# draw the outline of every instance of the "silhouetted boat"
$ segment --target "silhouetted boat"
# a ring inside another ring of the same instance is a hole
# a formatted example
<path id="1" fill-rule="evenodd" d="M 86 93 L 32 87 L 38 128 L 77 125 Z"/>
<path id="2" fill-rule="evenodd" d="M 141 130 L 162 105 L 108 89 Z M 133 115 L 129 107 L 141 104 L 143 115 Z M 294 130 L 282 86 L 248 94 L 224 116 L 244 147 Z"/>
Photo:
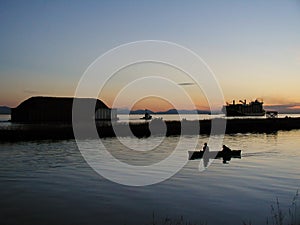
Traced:
<path id="1" fill-rule="evenodd" d="M 218 158 L 241 158 L 241 150 L 231 150 L 230 152 L 218 151 L 210 151 L 205 154 L 206 157 L 207 155 L 207 158 L 213 158 L 211 159 Z M 188 151 L 189 156 L 189 160 L 198 159 L 199 159 L 203 158 L 204 152 L 205 151 Z"/>
<path id="2" fill-rule="evenodd" d="M 263 102 L 257 100 L 250 102 L 247 104 L 246 100 L 242 101 L 240 99 L 240 103 L 236 105 L 234 99 L 232 104 L 227 103 L 227 105 L 223 107 L 223 110 L 222 110 L 226 115 L 227 116 L 263 116 L 265 115 L 265 111 L 263 108 Z"/>
<path id="3" fill-rule="evenodd" d="M 151 120 L 152 118 L 152 116 L 146 111 L 148 110 L 145 110 L 145 114 L 144 117 L 143 117 L 139 119 L 147 120 Z"/>

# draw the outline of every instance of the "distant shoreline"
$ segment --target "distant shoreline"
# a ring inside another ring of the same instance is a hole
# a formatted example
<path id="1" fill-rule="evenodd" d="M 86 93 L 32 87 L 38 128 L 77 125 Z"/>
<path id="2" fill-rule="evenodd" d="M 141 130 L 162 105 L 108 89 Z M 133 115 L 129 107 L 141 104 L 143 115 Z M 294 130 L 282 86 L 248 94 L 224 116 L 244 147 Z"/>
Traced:
<path id="1" fill-rule="evenodd" d="M 0 127 L 0 141 L 3 142 L 24 141 L 37 140 L 55 140 L 74 139 L 72 124 L 56 123 L 50 124 L 14 124 L 10 127 Z M 247 133 L 270 133 L 285 130 L 300 129 L 300 117 L 295 118 L 284 118 L 262 119 L 227 119 L 226 124 L 226 134 Z M 181 123 L 180 121 L 169 121 L 159 122 L 162 124 L 156 124 L 159 129 L 154 129 L 154 135 L 168 136 L 189 135 L 207 135 L 211 134 L 211 125 L 213 120 L 217 123 L 220 122 L 224 122 L 225 119 L 218 118 L 220 119 L 194 121 L 185 121 Z M 130 129 L 135 136 L 139 138 L 145 138 L 151 136 L 151 125 L 153 133 L 153 123 L 149 122 L 143 123 L 129 123 Z M 117 137 L 112 125 L 106 125 L 97 125 L 98 135 L 100 136 L 94 137 L 89 136 L 87 131 L 83 138 L 96 138 Z M 120 123 L 115 125 L 118 131 L 118 136 L 128 136 L 133 134 L 128 134 L 128 125 Z M 181 134 L 181 129 L 183 125 L 185 126 L 184 133 Z M 200 125 L 199 129 L 194 128 Z M 217 130 L 214 134 L 218 134 Z"/>

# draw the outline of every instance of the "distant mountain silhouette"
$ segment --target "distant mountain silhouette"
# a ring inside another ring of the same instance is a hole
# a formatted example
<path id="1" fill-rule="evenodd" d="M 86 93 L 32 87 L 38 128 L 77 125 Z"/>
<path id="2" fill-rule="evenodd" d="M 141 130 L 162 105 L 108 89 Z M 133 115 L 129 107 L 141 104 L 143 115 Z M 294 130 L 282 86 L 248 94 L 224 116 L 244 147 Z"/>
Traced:
<path id="1" fill-rule="evenodd" d="M 170 109 L 166 111 L 161 111 L 155 113 L 157 114 L 176 114 L 180 113 L 178 110 L 174 109 Z"/>
<path id="2" fill-rule="evenodd" d="M 291 113 L 294 114 L 292 113 L 298 114 L 300 113 L 300 109 L 294 108 L 295 106 L 299 106 L 299 104 L 283 104 L 281 105 L 268 105 L 264 107 L 266 109 L 264 110 L 271 111 L 277 111 L 282 114 L 287 114 Z"/>
<path id="3" fill-rule="evenodd" d="M 145 110 L 143 109 L 135 110 L 131 110 L 124 108 L 126 109 L 119 108 L 121 109 L 117 109 L 117 113 L 120 114 L 145 114 Z M 156 113 L 150 110 L 147 110 L 147 112 L 151 114 L 155 114 Z"/>
<path id="4" fill-rule="evenodd" d="M 145 110 L 133 110 L 135 111 L 130 111 L 130 114 L 145 114 Z M 150 114 L 156 114 L 156 113 L 150 110 L 148 110 L 146 111 Z"/>
<path id="5" fill-rule="evenodd" d="M 11 109 L 9 107 L 5 106 L 0 106 L 0 114 L 11 114 Z"/>
<path id="6" fill-rule="evenodd" d="M 170 109 L 170 110 L 158 112 L 155 113 L 158 114 L 196 114 L 194 113 L 201 114 L 211 114 L 211 112 L 206 110 L 182 110 Z"/>
<path id="7" fill-rule="evenodd" d="M 148 113 L 153 114 L 195 114 L 195 110 L 182 110 L 170 109 L 166 111 L 162 111 L 154 112 L 150 110 L 147 110 Z M 144 114 L 145 112 L 145 110 L 141 109 L 137 110 L 133 110 L 131 111 L 127 109 L 118 109 L 118 114 Z M 207 110 L 196 110 L 196 113 L 201 114 L 211 114 L 211 112 Z"/>

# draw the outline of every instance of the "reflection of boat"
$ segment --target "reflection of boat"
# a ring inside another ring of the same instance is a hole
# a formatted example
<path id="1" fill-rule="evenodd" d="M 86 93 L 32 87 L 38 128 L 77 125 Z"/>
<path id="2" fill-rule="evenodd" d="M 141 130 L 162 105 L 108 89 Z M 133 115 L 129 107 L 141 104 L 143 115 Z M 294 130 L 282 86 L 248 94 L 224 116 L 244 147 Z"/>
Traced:
<path id="1" fill-rule="evenodd" d="M 265 115 L 265 111 L 263 108 L 263 102 L 257 100 L 250 102 L 247 104 L 246 100 L 242 101 L 240 99 L 240 103 L 236 105 L 234 99 L 232 104 L 227 103 L 227 105 L 223 107 L 223 111 L 226 115 L 227 116 L 263 116 Z"/>
<path id="2" fill-rule="evenodd" d="M 152 118 L 152 116 L 146 111 L 148 110 L 145 110 L 145 114 L 144 117 L 143 117 L 139 119 L 147 120 L 151 120 Z"/>
<path id="3" fill-rule="evenodd" d="M 231 150 L 230 152 L 216 151 L 210 151 L 206 153 L 205 152 L 205 157 L 214 159 L 215 158 L 241 158 L 241 150 Z M 204 151 L 188 151 L 189 156 L 189 160 L 198 159 L 199 159 L 203 158 L 204 154 Z"/>

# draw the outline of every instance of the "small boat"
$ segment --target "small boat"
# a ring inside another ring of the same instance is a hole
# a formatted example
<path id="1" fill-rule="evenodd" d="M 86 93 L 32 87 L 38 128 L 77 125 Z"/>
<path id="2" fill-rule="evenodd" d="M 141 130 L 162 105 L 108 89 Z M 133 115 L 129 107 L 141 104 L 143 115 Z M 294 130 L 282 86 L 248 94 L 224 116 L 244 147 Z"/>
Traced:
<path id="1" fill-rule="evenodd" d="M 147 115 L 146 117 L 146 115 L 143 117 L 139 119 L 144 120 L 151 120 L 152 118 L 152 116 L 151 115 Z"/>
<path id="2" fill-rule="evenodd" d="M 204 154 L 204 151 L 188 151 L 189 156 L 189 160 L 200 159 L 204 156 L 208 158 L 214 159 L 217 158 L 241 158 L 241 150 L 231 150 L 230 152 L 218 151 L 210 151 Z"/>
<path id="3" fill-rule="evenodd" d="M 147 120 L 151 120 L 152 118 L 152 116 L 146 111 L 148 110 L 145 110 L 145 114 L 144 117 L 143 117 L 139 119 Z"/>

